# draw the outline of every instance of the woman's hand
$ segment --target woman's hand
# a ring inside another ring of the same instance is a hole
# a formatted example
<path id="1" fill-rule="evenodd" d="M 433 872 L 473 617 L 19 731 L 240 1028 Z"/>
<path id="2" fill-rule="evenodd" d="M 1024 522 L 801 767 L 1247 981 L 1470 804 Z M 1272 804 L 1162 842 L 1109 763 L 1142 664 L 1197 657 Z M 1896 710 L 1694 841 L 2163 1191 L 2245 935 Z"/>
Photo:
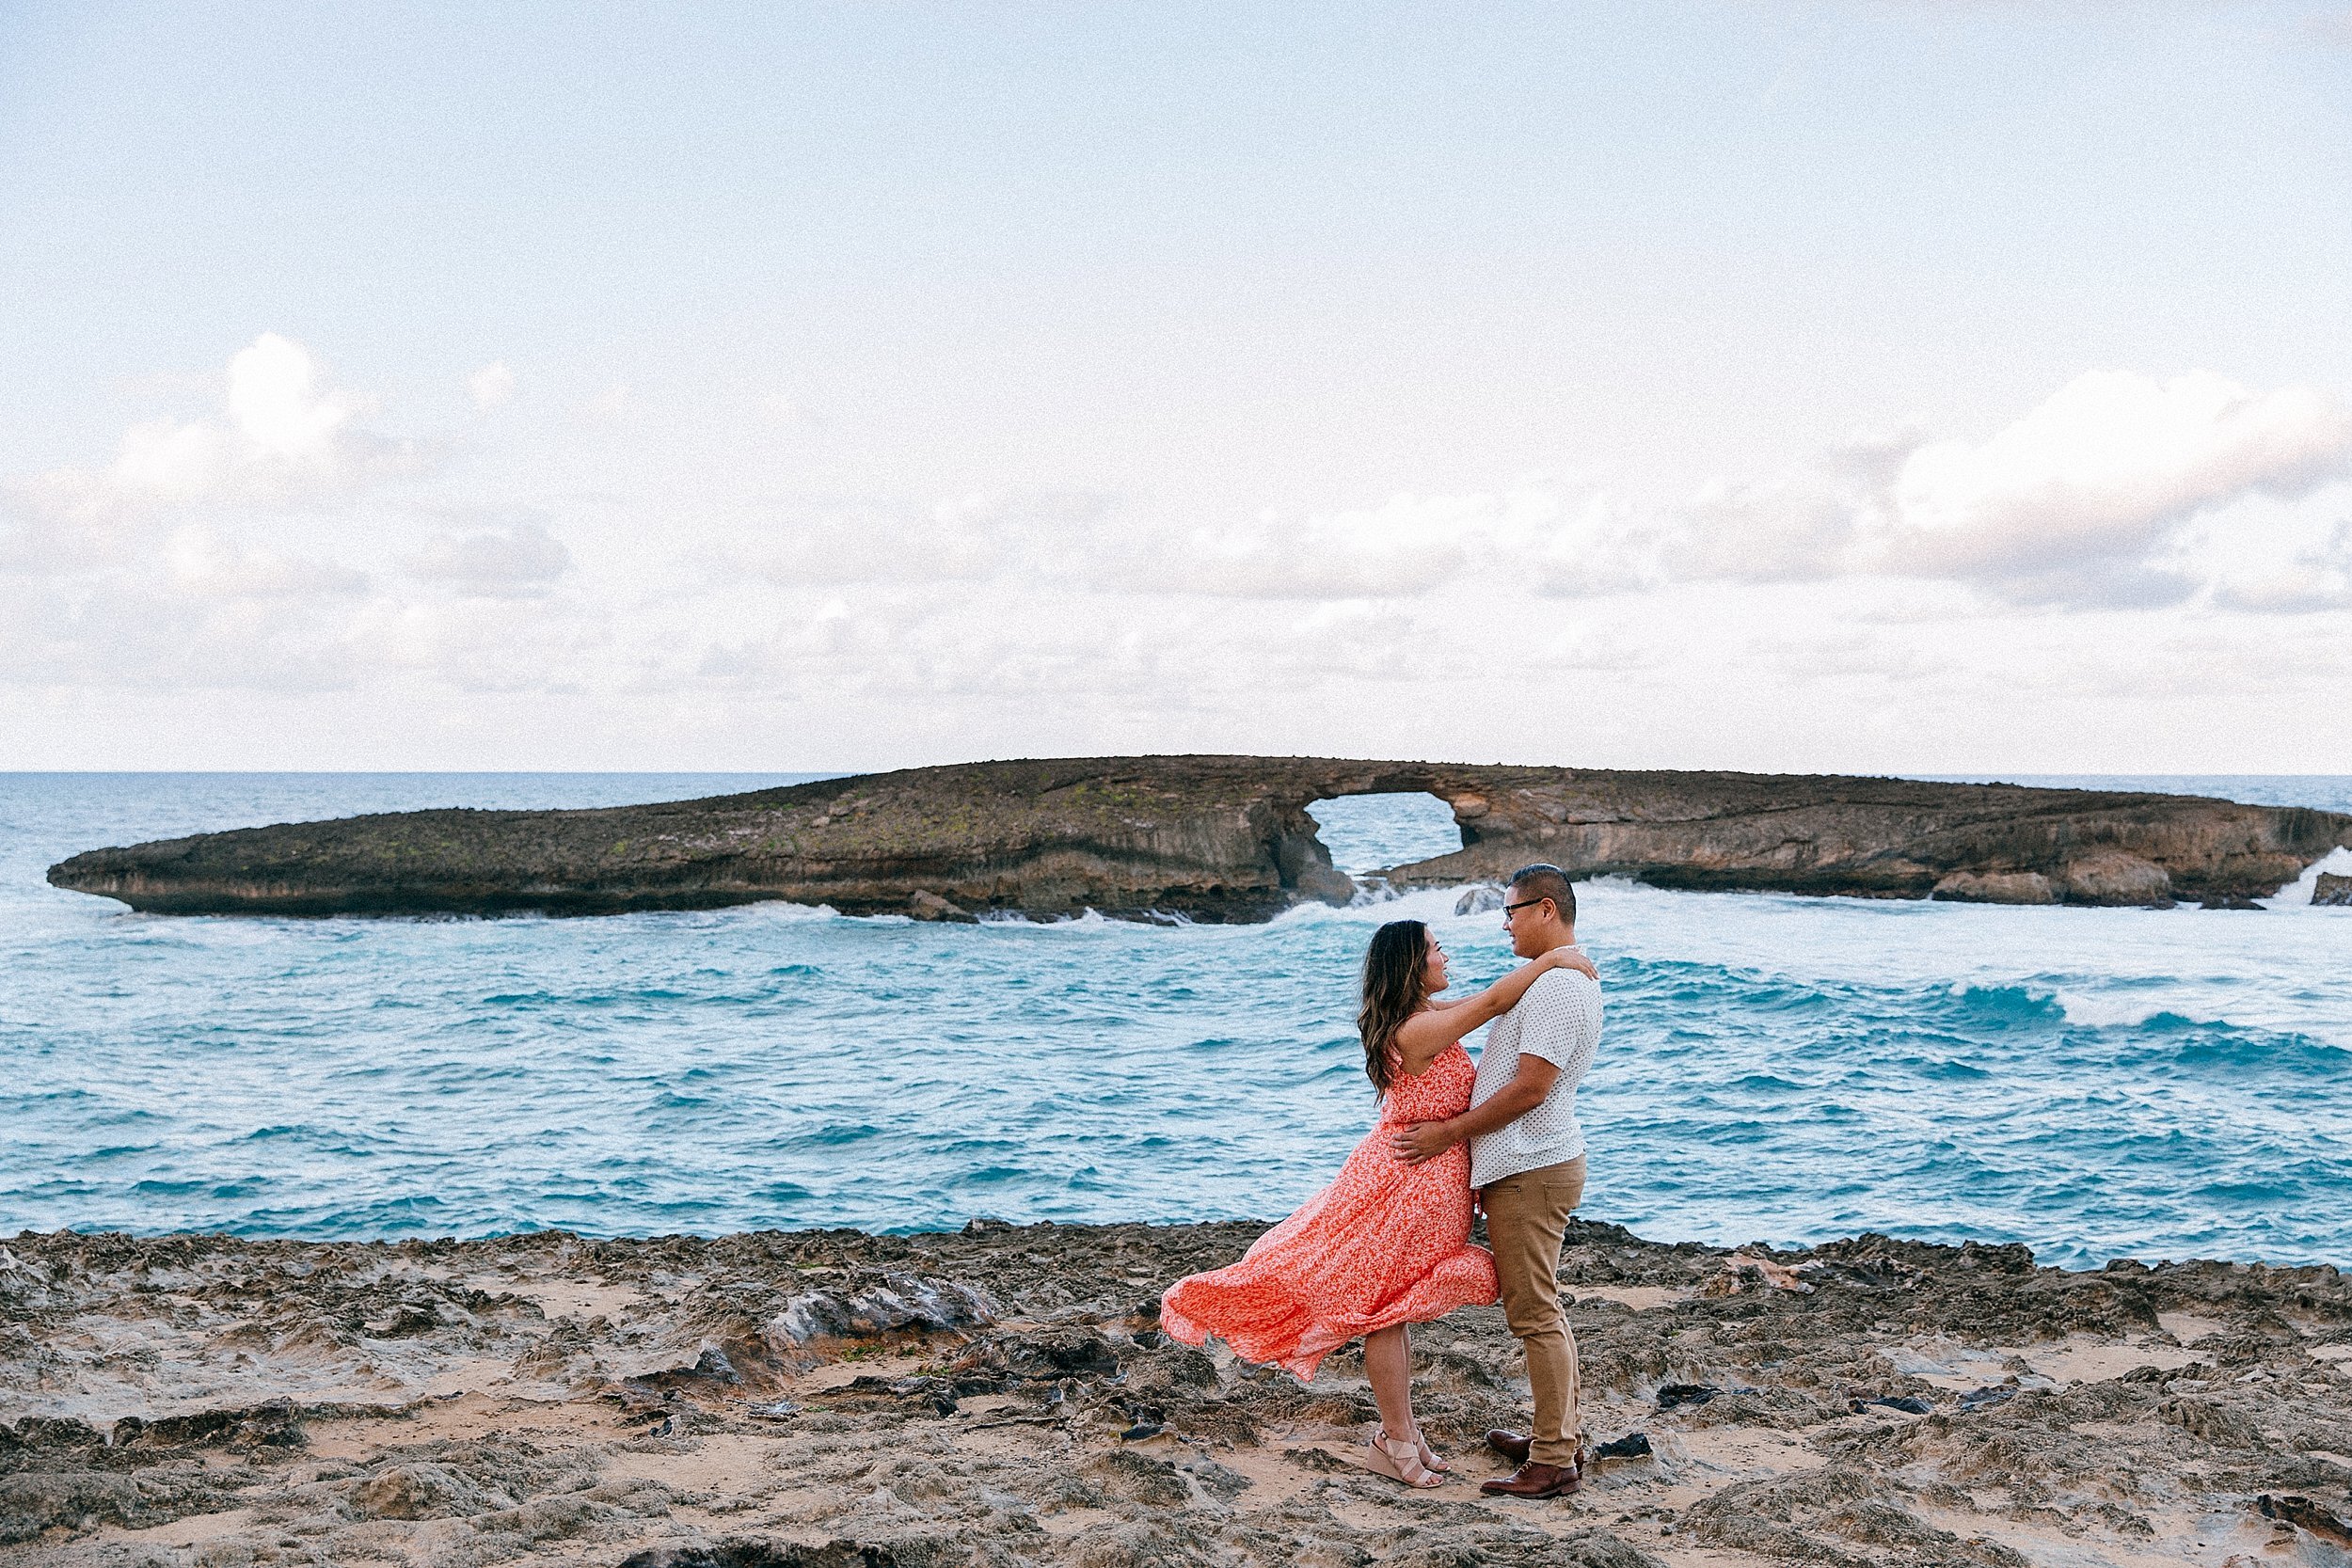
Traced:
<path id="1" fill-rule="evenodd" d="M 1544 961 L 1553 968 L 1571 969 L 1597 981 L 1597 967 L 1578 947 L 1565 945 L 1548 951 L 1544 956 Z"/>

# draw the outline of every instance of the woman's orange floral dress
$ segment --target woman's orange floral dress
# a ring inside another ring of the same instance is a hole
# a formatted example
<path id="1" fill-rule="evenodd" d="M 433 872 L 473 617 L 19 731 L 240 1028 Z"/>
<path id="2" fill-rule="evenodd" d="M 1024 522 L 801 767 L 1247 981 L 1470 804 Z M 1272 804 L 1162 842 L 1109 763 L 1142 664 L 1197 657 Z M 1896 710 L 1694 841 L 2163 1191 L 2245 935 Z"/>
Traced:
<path id="1" fill-rule="evenodd" d="M 1492 1304 L 1500 1293 L 1491 1254 L 1468 1243 L 1472 1215 L 1467 1144 L 1418 1166 L 1406 1165 L 1390 1150 L 1389 1135 L 1399 1124 L 1449 1118 L 1468 1109 L 1476 1066 L 1457 1041 L 1418 1077 L 1398 1079 L 1385 1099 L 1378 1124 L 1354 1149 L 1335 1181 L 1263 1236 L 1235 1265 L 1181 1279 L 1162 1296 L 1161 1327 L 1175 1338 L 1199 1346 L 1214 1334 L 1250 1363 L 1279 1365 L 1306 1383 L 1324 1355 L 1353 1339 L 1397 1323 L 1432 1321 L 1461 1306 Z"/>

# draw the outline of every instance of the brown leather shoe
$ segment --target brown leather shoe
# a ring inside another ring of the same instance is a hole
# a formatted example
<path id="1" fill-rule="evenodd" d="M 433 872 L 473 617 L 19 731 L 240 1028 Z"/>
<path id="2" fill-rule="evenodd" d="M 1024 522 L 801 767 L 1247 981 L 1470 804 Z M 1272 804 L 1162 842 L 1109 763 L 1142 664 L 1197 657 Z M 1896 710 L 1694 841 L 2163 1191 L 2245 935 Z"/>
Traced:
<path id="1" fill-rule="evenodd" d="M 1482 1482 L 1480 1490 L 1485 1495 L 1531 1498 L 1547 1498 L 1574 1493 L 1581 1486 L 1581 1477 L 1575 1467 L 1550 1465 L 1530 1460 L 1521 1464 L 1510 1477 L 1490 1479 Z"/>
<path id="2" fill-rule="evenodd" d="M 1532 1436 L 1505 1429 L 1495 1429 L 1486 1432 L 1485 1440 L 1489 1448 L 1517 1464 L 1523 1464 L 1529 1459 L 1532 1449 Z"/>

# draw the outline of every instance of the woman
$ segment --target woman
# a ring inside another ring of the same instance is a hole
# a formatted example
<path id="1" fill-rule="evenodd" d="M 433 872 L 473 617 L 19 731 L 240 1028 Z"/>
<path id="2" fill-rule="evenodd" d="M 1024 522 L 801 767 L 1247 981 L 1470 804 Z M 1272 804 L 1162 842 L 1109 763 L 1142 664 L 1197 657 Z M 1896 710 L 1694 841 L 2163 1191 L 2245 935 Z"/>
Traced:
<path id="1" fill-rule="evenodd" d="M 1492 1256 L 1468 1242 L 1471 1219 L 1468 1147 L 1461 1145 L 1421 1165 L 1404 1165 L 1388 1145 L 1391 1125 L 1450 1118 L 1467 1110 L 1476 1073 L 1461 1037 L 1514 1007 L 1537 976 L 1554 967 L 1593 968 L 1572 948 L 1553 949 L 1465 1002 L 1436 1000 L 1448 984 L 1445 952 L 1422 922 L 1404 919 L 1379 927 L 1365 959 L 1359 1023 L 1368 1076 L 1382 1101 L 1379 1123 L 1354 1149 L 1334 1182 L 1258 1240 L 1238 1264 L 1177 1281 L 1163 1296 L 1161 1325 L 1170 1336 L 1198 1346 L 1216 1334 L 1247 1361 L 1282 1366 L 1305 1384 L 1327 1353 L 1360 1336 L 1381 1426 L 1370 1440 L 1369 1467 L 1410 1486 L 1439 1486 L 1445 1467 L 1422 1438 L 1410 1402 L 1408 1323 L 1433 1320 L 1460 1306 L 1492 1304 L 1500 1294 Z"/>

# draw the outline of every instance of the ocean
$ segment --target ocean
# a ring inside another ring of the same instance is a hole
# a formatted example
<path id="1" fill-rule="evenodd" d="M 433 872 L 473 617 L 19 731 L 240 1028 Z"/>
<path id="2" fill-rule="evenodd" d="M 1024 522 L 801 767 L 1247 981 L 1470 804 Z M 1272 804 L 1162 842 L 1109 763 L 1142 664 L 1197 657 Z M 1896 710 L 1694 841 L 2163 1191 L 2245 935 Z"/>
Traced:
<path id="1" fill-rule="evenodd" d="M 552 807 L 676 799 L 765 786 L 809 775 L 546 774 L 0 774 L 0 1232 L 67 1227 L 330 1238 L 490 1234 L 557 1226 L 601 1235 L 843 1226 L 895 1231 L 958 1227 L 976 1214 L 1025 1222 L 1278 1217 L 1327 1180 L 1375 1115 L 1352 1028 L 1356 965 L 1378 922 L 1410 914 L 1440 928 L 1463 993 L 1510 962 L 1497 915 L 1456 917 L 1452 890 L 1294 912 L 1263 927 L 1146 926 L 1099 920 L 940 927 L 786 905 L 577 920 L 163 918 L 44 885 L 44 866 L 78 849 L 233 826 L 429 806 Z M 1584 1213 L 1663 1241 L 1807 1243 L 1859 1232 L 2026 1243 L 2049 1263 L 2193 1257 L 2352 1265 L 2352 911 L 2308 908 L 2308 880 L 2261 911 L 2041 909 L 1662 892 L 1613 879 L 1582 884 L 1581 933 L 1606 983 L 1607 1034 L 1580 1101 L 1593 1163 Z M 1443 851 L 1458 842 L 1441 806 L 1424 797 L 1379 797 L 1318 806 L 1336 861 L 1356 870 Z M 2161 789 L 2352 811 L 2352 777 L 2020 780 Z"/>

